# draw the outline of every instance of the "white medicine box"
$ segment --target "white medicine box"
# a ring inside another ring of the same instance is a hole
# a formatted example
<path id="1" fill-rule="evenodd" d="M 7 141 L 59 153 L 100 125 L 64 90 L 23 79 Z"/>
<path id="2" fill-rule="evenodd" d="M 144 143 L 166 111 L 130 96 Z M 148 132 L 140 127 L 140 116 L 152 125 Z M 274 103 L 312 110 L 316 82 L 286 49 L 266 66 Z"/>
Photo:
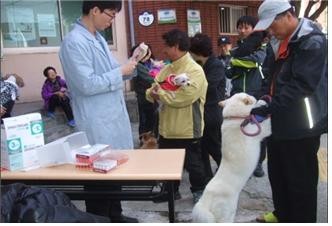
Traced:
<path id="1" fill-rule="evenodd" d="M 1 128 L 1 167 L 12 171 L 24 169 L 38 165 L 38 157 L 35 149 L 44 145 L 44 128 L 42 118 L 40 113 L 32 113 L 3 119 L 4 123 Z"/>

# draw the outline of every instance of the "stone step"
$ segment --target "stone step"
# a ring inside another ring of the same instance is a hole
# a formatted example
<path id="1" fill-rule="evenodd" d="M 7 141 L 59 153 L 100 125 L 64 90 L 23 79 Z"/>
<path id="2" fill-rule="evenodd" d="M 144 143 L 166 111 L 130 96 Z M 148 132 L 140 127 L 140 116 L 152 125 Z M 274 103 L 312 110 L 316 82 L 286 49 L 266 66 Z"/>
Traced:
<path id="1" fill-rule="evenodd" d="M 67 125 L 68 120 L 61 108 L 57 108 L 55 112 L 55 119 L 46 116 L 46 112 L 43 106 L 42 100 L 37 102 L 27 103 L 18 103 L 14 105 L 13 113 L 12 115 L 14 116 L 31 113 L 38 112 L 42 115 L 42 119 L 44 124 L 44 131 L 45 143 L 48 143 L 60 138 L 68 135 L 75 132 L 75 128 L 72 128 Z M 137 100 L 134 92 L 125 94 L 126 105 L 131 123 L 137 124 L 138 120 L 138 115 Z"/>
<path id="2" fill-rule="evenodd" d="M 45 116 L 46 114 L 45 110 L 43 106 L 43 102 L 41 101 L 37 101 L 35 102 L 23 103 L 19 103 L 19 102 L 15 104 L 13 109 L 12 116 L 16 116 L 35 112 L 39 112 L 43 115 Z M 125 98 L 127 109 L 130 119 L 131 122 L 134 123 L 138 122 L 138 113 L 137 100 L 136 96 L 134 92 L 129 92 L 125 94 Z"/>
<path id="3" fill-rule="evenodd" d="M 44 129 L 46 130 L 57 126 L 58 125 L 65 125 L 68 121 L 64 113 L 62 112 L 57 112 L 55 113 L 55 117 L 54 119 L 46 116 L 45 114 L 41 113 L 42 115 L 42 119 L 44 123 Z"/>
<path id="4" fill-rule="evenodd" d="M 60 124 L 54 127 L 51 127 L 48 129 L 44 131 L 44 136 L 45 142 L 46 144 L 56 140 L 60 138 L 68 135 L 75 132 L 75 128 L 69 127 L 68 125 L 64 124 Z"/>

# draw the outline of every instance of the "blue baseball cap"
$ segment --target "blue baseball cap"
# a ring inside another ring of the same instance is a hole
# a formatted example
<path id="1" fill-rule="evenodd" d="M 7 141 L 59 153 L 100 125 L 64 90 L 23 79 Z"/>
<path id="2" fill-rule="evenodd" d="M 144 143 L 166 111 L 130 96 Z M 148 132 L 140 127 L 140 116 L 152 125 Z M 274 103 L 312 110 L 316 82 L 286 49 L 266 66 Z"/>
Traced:
<path id="1" fill-rule="evenodd" d="M 220 38 L 219 36 L 218 42 L 218 46 L 222 45 L 223 44 L 231 44 L 230 38 L 227 36 L 221 36 Z"/>

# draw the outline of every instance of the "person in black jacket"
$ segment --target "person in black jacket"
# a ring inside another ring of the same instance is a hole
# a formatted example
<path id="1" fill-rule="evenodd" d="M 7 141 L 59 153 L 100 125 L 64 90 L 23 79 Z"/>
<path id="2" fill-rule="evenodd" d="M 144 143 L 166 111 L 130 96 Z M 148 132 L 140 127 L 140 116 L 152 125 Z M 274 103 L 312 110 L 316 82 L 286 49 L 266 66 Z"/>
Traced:
<path id="1" fill-rule="evenodd" d="M 217 57 L 213 55 L 211 39 L 206 35 L 198 33 L 191 40 L 190 52 L 192 56 L 203 68 L 208 84 L 206 100 L 204 107 L 204 121 L 205 125 L 203 133 L 202 142 L 201 140 L 202 153 L 205 165 L 205 169 L 207 176 L 211 179 L 213 175 L 209 158 L 210 154 L 219 167 L 222 158 L 221 149 L 221 133 L 222 115 L 222 111 L 218 103 L 220 101 L 225 99 L 225 88 L 226 84 L 224 68 L 223 64 Z"/>
<path id="2" fill-rule="evenodd" d="M 268 171 L 272 192 L 274 207 L 273 216 L 271 213 L 257 219 L 264 222 L 271 220 L 274 215 L 273 221 L 286 222 L 316 222 L 317 202 L 318 167 L 317 152 L 319 148 L 321 134 L 327 132 L 327 41 L 325 36 L 319 29 L 314 22 L 305 18 L 299 20 L 296 16 L 293 9 L 287 0 L 265 0 L 258 9 L 259 21 L 254 30 L 268 30 L 272 36 L 270 43 L 275 54 L 269 60 L 270 64 L 267 68 L 269 81 L 264 89 L 265 93 L 272 96 L 272 101 L 267 105 L 252 109 L 251 113 L 265 117 L 271 114 L 272 134 L 268 141 Z"/>
<path id="3" fill-rule="evenodd" d="M 151 87 L 151 86 L 154 81 L 154 79 L 150 72 L 154 67 L 153 62 L 154 57 L 150 45 L 146 44 L 149 47 L 146 56 L 142 60 L 138 62 L 137 67 L 137 76 L 133 78 L 134 90 L 136 94 L 138 106 L 139 120 L 139 135 L 151 131 L 155 133 L 153 134 L 157 137 L 158 133 L 157 128 L 158 128 L 157 121 L 157 108 L 156 104 L 151 103 L 145 99 L 145 94 L 146 90 Z M 135 49 L 140 45 L 138 44 L 132 47 L 131 53 L 133 53 Z"/>
<path id="4" fill-rule="evenodd" d="M 241 16 L 237 22 L 237 28 L 239 36 L 239 39 L 237 43 L 237 47 L 231 50 L 231 54 L 232 58 L 229 66 L 226 71 L 226 76 L 231 79 L 232 86 L 230 94 L 231 96 L 237 93 L 244 92 L 255 97 L 257 99 L 260 97 L 262 84 L 265 78 L 262 72 L 262 65 L 266 56 L 266 45 L 264 42 L 266 35 L 265 31 L 254 31 L 254 28 L 257 22 L 257 18 L 250 16 Z M 266 156 L 266 143 L 263 139 L 260 146 L 260 156 L 256 168 L 253 173 L 254 176 L 259 177 L 263 177 L 265 173 L 263 169 L 262 164 Z"/>
<path id="5" fill-rule="evenodd" d="M 1 187 L 1 201 L 0 205 L 1 209 L 1 223 L 99 223 L 103 223 L 110 222 L 110 218 L 96 215 L 79 210 L 64 193 L 50 189 L 30 186 L 19 183 L 13 183 L 15 184 L 3 185 Z"/>
<path id="6" fill-rule="evenodd" d="M 222 63 L 225 69 L 229 67 L 231 59 L 231 56 L 230 51 L 232 48 L 232 44 L 229 37 L 227 36 L 220 36 L 218 39 L 217 46 L 218 44 L 218 58 Z M 232 89 L 231 81 L 232 80 L 226 77 L 226 89 L 225 87 L 226 94 L 226 98 L 230 97 L 231 87 Z"/>

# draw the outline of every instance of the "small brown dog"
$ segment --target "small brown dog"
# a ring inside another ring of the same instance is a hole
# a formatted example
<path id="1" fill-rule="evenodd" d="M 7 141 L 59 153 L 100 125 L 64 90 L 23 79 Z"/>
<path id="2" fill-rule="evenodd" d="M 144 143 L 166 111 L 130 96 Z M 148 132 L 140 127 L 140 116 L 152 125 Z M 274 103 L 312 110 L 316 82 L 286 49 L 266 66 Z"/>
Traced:
<path id="1" fill-rule="evenodd" d="M 24 87 L 25 83 L 24 85 L 24 81 L 23 78 L 18 75 L 14 73 L 10 74 L 7 74 L 4 76 L 3 77 L 4 80 L 6 80 L 10 77 L 12 76 L 15 77 L 17 86 L 21 88 Z"/>
<path id="2" fill-rule="evenodd" d="M 147 131 L 149 132 L 142 133 L 139 137 L 140 140 L 142 144 L 140 148 L 141 149 L 158 149 L 158 144 L 157 140 L 152 131 Z"/>

